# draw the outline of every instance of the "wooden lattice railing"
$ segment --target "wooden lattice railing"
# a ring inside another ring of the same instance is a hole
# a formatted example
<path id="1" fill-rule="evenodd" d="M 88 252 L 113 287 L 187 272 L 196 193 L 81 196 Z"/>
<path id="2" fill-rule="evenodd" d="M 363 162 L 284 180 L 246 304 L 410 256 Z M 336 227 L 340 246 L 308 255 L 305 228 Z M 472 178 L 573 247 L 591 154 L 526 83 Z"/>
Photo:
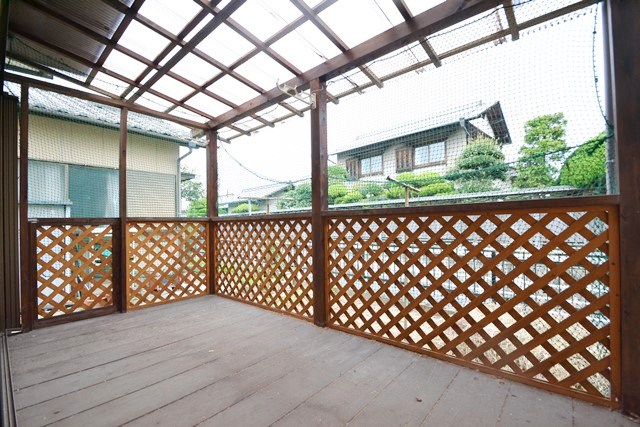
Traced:
<path id="1" fill-rule="evenodd" d="M 34 244 L 36 318 L 40 320 L 92 310 L 105 307 L 112 307 L 114 303 L 113 292 L 113 223 L 85 225 L 53 224 L 45 222 L 31 224 L 31 231 Z"/>
<path id="2" fill-rule="evenodd" d="M 311 220 L 308 216 L 284 216 L 272 218 L 220 220 L 215 224 L 215 293 L 306 318 L 313 318 L 312 260 L 311 243 Z"/>
<path id="3" fill-rule="evenodd" d="M 204 222 L 186 221 L 182 222 L 136 221 L 127 223 L 126 245 L 127 249 L 127 278 L 126 297 L 128 309 L 134 309 L 144 306 L 160 304 L 207 294 L 209 293 L 208 263 L 208 224 Z"/>
<path id="4" fill-rule="evenodd" d="M 559 392 L 613 405 L 618 394 L 618 334 L 617 211 L 615 205 L 573 208 L 405 215 L 330 214 L 326 217 L 328 270 L 328 321 L 333 327 L 367 336 Z"/>

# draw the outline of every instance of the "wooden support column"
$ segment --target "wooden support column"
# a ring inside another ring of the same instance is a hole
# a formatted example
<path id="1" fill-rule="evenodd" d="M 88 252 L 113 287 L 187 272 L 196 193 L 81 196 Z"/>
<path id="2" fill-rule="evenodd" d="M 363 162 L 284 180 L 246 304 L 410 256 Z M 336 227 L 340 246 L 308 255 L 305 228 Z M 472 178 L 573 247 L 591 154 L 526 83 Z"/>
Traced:
<path id="1" fill-rule="evenodd" d="M 127 236 L 127 142 L 128 120 L 128 108 L 121 108 L 120 127 L 119 162 L 119 199 L 118 256 L 114 258 L 117 268 L 117 273 L 118 286 L 114 286 L 114 301 L 117 301 L 121 312 L 127 312 L 128 305 L 127 300 L 128 257 L 127 252 L 127 244 L 126 240 Z"/>
<path id="2" fill-rule="evenodd" d="M 210 219 L 209 226 L 209 257 L 208 261 L 209 275 L 209 294 L 215 294 L 216 273 L 215 234 L 215 222 L 210 220 L 218 216 L 218 173 L 217 150 L 217 131 L 210 131 L 207 133 L 208 143 L 206 150 L 207 160 L 206 166 L 207 172 L 207 214 Z"/>
<path id="3" fill-rule="evenodd" d="M 630 414 L 640 415 L 640 230 L 640 102 L 640 60 L 637 43 L 640 38 L 640 2 L 624 0 L 608 0 L 608 17 L 609 41 L 611 56 L 611 76 L 613 89 L 614 127 L 619 163 L 620 220 L 621 326 L 621 406 L 623 411 Z"/>
<path id="4" fill-rule="evenodd" d="M 7 329 L 19 328 L 20 324 L 20 317 L 18 284 L 19 280 L 18 233 L 18 182 L 17 153 L 18 131 L 18 98 L 4 94 L 0 90 L 0 333 Z"/>
<path id="5" fill-rule="evenodd" d="M 325 254 L 326 250 L 326 232 L 322 212 L 328 209 L 328 200 L 327 195 L 328 179 L 327 164 L 328 160 L 327 149 L 327 105 L 326 89 L 324 80 L 316 79 L 311 81 L 310 86 L 311 94 L 316 98 L 316 107 L 311 109 L 311 153 L 312 171 L 311 175 L 312 183 L 312 229 L 314 312 L 314 324 L 324 327 L 327 321 L 326 298 L 327 287 L 326 260 Z"/>
<path id="6" fill-rule="evenodd" d="M 28 221 L 28 176 L 29 130 L 29 85 L 21 85 L 20 114 L 20 150 L 19 154 L 20 158 L 19 216 L 20 232 L 20 271 L 21 311 L 22 327 L 23 331 L 28 331 L 32 330 L 35 310 L 32 286 L 35 286 L 32 281 L 30 265 L 31 250 L 30 241 L 30 229 Z"/>

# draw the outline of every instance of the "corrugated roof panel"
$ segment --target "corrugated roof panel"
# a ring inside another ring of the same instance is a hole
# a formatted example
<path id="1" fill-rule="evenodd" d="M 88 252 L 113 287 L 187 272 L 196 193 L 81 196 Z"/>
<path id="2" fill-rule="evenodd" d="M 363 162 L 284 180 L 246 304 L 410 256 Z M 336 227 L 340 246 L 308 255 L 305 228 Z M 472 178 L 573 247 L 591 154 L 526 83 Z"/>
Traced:
<path id="1" fill-rule="evenodd" d="M 189 53 L 172 68 L 172 72 L 182 76 L 194 83 L 201 85 L 221 73 L 219 69 L 193 54 Z"/>
<path id="2" fill-rule="evenodd" d="M 138 12 L 149 19 L 174 34 L 178 34 L 185 26 L 190 21 L 203 9 L 194 2 L 190 2 L 170 0 L 146 0 Z"/>
<path id="3" fill-rule="evenodd" d="M 255 46 L 230 28 L 226 24 L 222 24 L 197 45 L 197 48 L 201 50 L 205 53 L 219 61 L 223 64 L 228 66 L 250 51 L 254 49 Z"/>
<path id="4" fill-rule="evenodd" d="M 277 81 L 284 82 L 294 77 L 294 75 L 263 52 L 261 52 L 237 68 L 236 71 L 253 82 L 259 85 L 263 89 L 268 90 L 275 87 Z"/>
<path id="5" fill-rule="evenodd" d="M 301 12 L 287 0 L 271 0 L 267 1 L 261 0 L 248 0 L 235 12 L 231 16 L 231 18 L 247 29 L 254 35 L 264 42 L 271 36 L 301 15 Z"/>
<path id="6" fill-rule="evenodd" d="M 326 37 L 322 33 L 312 22 L 306 22 L 296 29 L 273 44 L 272 48 L 298 68 L 303 71 L 310 69 L 339 54 L 340 50 Z"/>

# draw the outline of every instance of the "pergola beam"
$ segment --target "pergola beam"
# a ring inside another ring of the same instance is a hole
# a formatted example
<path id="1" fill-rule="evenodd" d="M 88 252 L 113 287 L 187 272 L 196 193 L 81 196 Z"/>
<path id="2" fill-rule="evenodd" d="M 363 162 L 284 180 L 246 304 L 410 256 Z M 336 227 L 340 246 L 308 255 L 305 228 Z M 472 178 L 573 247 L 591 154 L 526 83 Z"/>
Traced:
<path id="1" fill-rule="evenodd" d="M 417 16 L 410 22 L 404 22 L 335 57 L 292 79 L 287 82 L 289 86 L 307 89 L 311 80 L 323 77 L 327 80 L 382 56 L 410 43 L 453 25 L 478 14 L 495 8 L 495 0 L 447 0 L 447 1 Z M 276 88 L 256 97 L 237 108 L 222 115 L 207 123 L 213 128 L 218 129 L 281 101 L 289 97 Z"/>
<path id="2" fill-rule="evenodd" d="M 343 53 L 349 50 L 348 46 L 304 1 L 300 0 L 291 0 L 292 2 L 303 14 L 310 21 Z M 382 88 L 384 83 L 365 65 L 361 65 L 358 67 L 377 87 Z"/>
<path id="3" fill-rule="evenodd" d="M 170 121 L 188 127 L 205 130 L 209 128 L 207 125 L 194 121 L 171 115 L 135 104 L 131 105 L 121 100 L 94 94 L 58 85 L 40 80 L 18 75 L 7 73 L 6 77 L 6 81 L 22 84 L 26 84 L 33 88 L 37 88 L 101 104 L 119 108 L 126 107 L 131 111 Z"/>
<path id="4" fill-rule="evenodd" d="M 247 0 L 233 0 L 228 4 L 207 24 L 195 35 L 149 79 L 143 84 L 129 100 L 129 102 L 133 102 L 143 94 L 164 75 L 175 65 L 189 53 L 216 28 L 225 22 L 233 12 L 234 12 Z"/>
<path id="5" fill-rule="evenodd" d="M 510 30 L 512 41 L 515 41 L 519 39 L 519 30 L 517 22 L 514 11 L 514 8 L 512 0 L 504 0 L 503 2 L 504 10 Z"/>
<path id="6" fill-rule="evenodd" d="M 437 67 L 442 66 L 441 61 L 430 43 L 426 38 L 423 38 L 418 41 L 423 48 L 433 64 Z M 408 22 L 413 19 L 413 15 L 410 11 L 404 0 L 392 0 L 405 21 Z"/>
<path id="7" fill-rule="evenodd" d="M 114 33 L 111 38 L 112 45 L 107 45 L 96 62 L 97 68 L 94 68 L 90 73 L 87 79 L 87 83 L 91 83 L 97 74 L 99 69 L 103 66 L 114 47 L 117 46 L 120 39 L 133 19 L 133 14 L 138 12 L 145 0 L 135 0 L 133 4 L 130 7 L 130 12 L 125 14 L 125 16 Z"/>

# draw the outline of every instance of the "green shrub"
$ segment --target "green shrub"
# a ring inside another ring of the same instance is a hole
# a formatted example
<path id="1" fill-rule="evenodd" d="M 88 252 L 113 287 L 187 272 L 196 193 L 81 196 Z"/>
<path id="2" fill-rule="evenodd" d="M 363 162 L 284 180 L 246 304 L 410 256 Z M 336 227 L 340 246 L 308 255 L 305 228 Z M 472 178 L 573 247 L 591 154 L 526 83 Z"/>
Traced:
<path id="1" fill-rule="evenodd" d="M 385 194 L 387 199 L 404 199 L 405 197 L 405 190 L 403 187 L 396 185 L 392 186 L 392 187 L 385 189 Z"/>
<path id="2" fill-rule="evenodd" d="M 231 209 L 230 212 L 232 214 L 237 214 L 248 213 L 249 211 L 249 204 L 247 203 L 244 203 L 240 204 Z"/>
<path id="3" fill-rule="evenodd" d="M 431 196 L 441 194 L 450 194 L 455 193 L 454 186 L 452 182 L 445 181 L 443 182 L 438 182 L 427 185 L 420 188 L 419 196 Z"/>
<path id="4" fill-rule="evenodd" d="M 364 199 L 364 197 L 359 191 L 355 190 L 350 190 L 343 196 L 336 199 L 335 203 L 338 204 L 354 203 L 360 201 Z"/>
<path id="5" fill-rule="evenodd" d="M 340 165 L 332 165 L 327 167 L 328 177 L 330 182 L 334 182 L 345 181 L 349 179 L 349 175 L 347 169 Z"/>
<path id="6" fill-rule="evenodd" d="M 336 199 L 340 198 L 344 196 L 348 193 L 348 189 L 344 183 L 336 183 L 328 186 L 328 201 L 331 205 L 331 203 L 335 203 Z"/>
<path id="7" fill-rule="evenodd" d="M 359 185 L 353 187 L 358 190 L 365 198 L 375 197 L 381 195 L 384 191 L 383 187 L 377 183 L 369 182 L 358 183 Z"/>
<path id="8" fill-rule="evenodd" d="M 606 137 L 604 132 L 599 135 L 589 140 L 578 148 L 567 158 L 560 171 L 559 180 L 559 185 L 568 185 L 585 189 L 594 189 L 602 191 L 606 188 Z"/>
<path id="9" fill-rule="evenodd" d="M 485 192 L 490 191 L 494 191 L 495 188 L 491 179 L 476 179 L 472 180 L 464 180 L 460 181 L 459 185 L 458 192 L 462 194 L 471 193 Z"/>

